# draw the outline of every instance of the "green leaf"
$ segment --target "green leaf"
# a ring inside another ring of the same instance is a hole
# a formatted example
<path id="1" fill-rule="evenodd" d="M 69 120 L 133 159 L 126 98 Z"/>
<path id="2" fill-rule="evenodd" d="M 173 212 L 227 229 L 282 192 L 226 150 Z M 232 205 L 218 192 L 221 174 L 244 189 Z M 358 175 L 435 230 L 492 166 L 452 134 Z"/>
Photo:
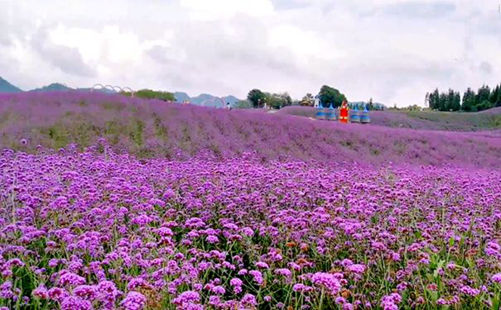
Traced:
<path id="1" fill-rule="evenodd" d="M 442 268 L 445 264 L 445 260 L 440 260 L 438 263 L 436 268 L 433 274 L 433 275 L 436 279 L 438 276 L 439 270 L 442 269 Z"/>
<path id="2" fill-rule="evenodd" d="M 427 292 L 431 298 L 431 299 L 433 302 L 433 303 L 437 302 L 435 301 L 438 300 L 438 292 L 436 291 L 427 290 Z"/>
<path id="3" fill-rule="evenodd" d="M 495 296 L 492 301 L 493 308 L 491 309 L 500 309 L 501 307 L 501 296 Z"/>

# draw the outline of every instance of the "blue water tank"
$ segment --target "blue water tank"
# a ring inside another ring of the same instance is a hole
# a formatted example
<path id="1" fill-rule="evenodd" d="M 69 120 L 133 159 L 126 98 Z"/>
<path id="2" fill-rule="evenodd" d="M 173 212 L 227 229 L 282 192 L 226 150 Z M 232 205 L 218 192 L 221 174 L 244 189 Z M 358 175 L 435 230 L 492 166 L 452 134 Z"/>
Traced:
<path id="1" fill-rule="evenodd" d="M 323 107 L 321 103 L 320 103 L 317 109 L 316 115 L 316 119 L 320 120 L 324 120 L 325 118 L 324 108 Z"/>
<path id="2" fill-rule="evenodd" d="M 365 106 L 363 112 L 361 113 L 360 122 L 364 124 L 366 124 L 370 123 L 370 119 L 369 112 L 367 108 L 367 106 Z"/>
<path id="3" fill-rule="evenodd" d="M 350 122 L 355 123 L 360 123 L 360 114 L 358 109 L 356 105 L 355 104 L 354 110 L 353 108 L 350 112 Z"/>
<path id="4" fill-rule="evenodd" d="M 327 120 L 331 121 L 336 120 L 335 110 L 334 109 L 332 105 L 333 104 L 331 104 L 328 109 L 327 116 Z"/>

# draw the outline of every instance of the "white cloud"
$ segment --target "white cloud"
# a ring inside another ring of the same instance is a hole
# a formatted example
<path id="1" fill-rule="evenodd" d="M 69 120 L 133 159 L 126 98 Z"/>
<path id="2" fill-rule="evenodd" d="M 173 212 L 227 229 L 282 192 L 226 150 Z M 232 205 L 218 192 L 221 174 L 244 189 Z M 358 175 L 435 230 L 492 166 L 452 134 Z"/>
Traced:
<path id="1" fill-rule="evenodd" d="M 225 18 L 230 18 L 238 14 L 244 14 L 256 17 L 270 15 L 273 11 L 273 6 L 271 1 L 267 0 L 241 0 L 237 1 L 233 0 L 213 0 L 209 1 L 203 0 L 181 0 L 180 3 L 182 8 L 188 9 L 192 18 L 196 20 L 215 20 Z"/>
<path id="2" fill-rule="evenodd" d="M 256 87 L 275 92 L 287 91 L 298 98 L 309 92 L 315 92 L 324 84 L 336 86 L 354 100 L 366 100 L 370 98 L 393 105 L 422 104 L 426 92 L 436 87 L 462 90 L 469 86 L 478 87 L 485 83 L 493 85 L 500 82 L 501 70 L 501 16 L 498 12 L 498 0 L 473 1 L 467 0 L 448 1 L 444 0 L 344 0 L 335 2 L 328 0 L 206 0 L 82 1 L 53 0 L 49 2 L 4 0 L 0 14 L 0 75 L 23 88 L 32 88 L 57 81 L 74 86 L 89 86 L 99 82 L 138 88 L 147 87 L 159 89 L 186 91 L 193 95 L 204 92 L 220 95 L 233 94 L 244 98 L 249 89 Z"/>

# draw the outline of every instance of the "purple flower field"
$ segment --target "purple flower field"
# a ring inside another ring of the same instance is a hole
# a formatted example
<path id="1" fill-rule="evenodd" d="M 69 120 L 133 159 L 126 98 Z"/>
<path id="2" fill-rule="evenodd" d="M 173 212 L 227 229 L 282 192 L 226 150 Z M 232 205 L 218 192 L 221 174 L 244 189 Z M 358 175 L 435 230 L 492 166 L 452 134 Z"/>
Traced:
<path id="1" fill-rule="evenodd" d="M 0 309 L 352 309 L 499 309 L 501 302 L 501 132 L 454 132 L 333 124 L 285 115 L 272 115 L 257 111 L 227 111 L 98 94 L 55 93 L 0 96 L 0 242 Z"/>
<path id="2" fill-rule="evenodd" d="M 82 149 L 95 144 L 100 137 L 105 137 L 115 152 L 134 154 L 140 157 L 159 157 L 175 160 L 186 160 L 196 157 L 204 159 L 225 159 L 239 157 L 248 152 L 263 161 L 276 160 L 291 160 L 333 162 L 352 162 L 379 165 L 390 162 L 405 164 L 409 163 L 439 166 L 447 165 L 481 167 L 499 167 L 499 155 L 501 151 L 501 131 L 462 132 L 419 130 L 368 125 L 330 123 L 287 115 L 270 114 L 260 111 L 233 111 L 175 104 L 152 100 L 148 101 L 117 95 L 97 93 L 60 92 L 56 93 L 30 93 L 0 96 L 0 147 L 33 152 L 40 146 L 57 149 L 76 142 Z"/>
<path id="3" fill-rule="evenodd" d="M 454 308 L 497 308 L 501 291 L 501 171 L 402 166 L 375 169 L 331 168 L 296 162 L 263 164 L 242 159 L 219 162 L 196 161 L 172 162 L 159 159 L 139 161 L 127 155 L 80 153 L 69 149 L 56 154 L 30 154 L 8 151 L 2 152 L 0 185 L 2 201 L 0 226 L 2 282 L 0 292 L 4 307 L 19 307 L 26 305 L 39 309 L 59 307 L 63 309 L 153 309 L 168 308 L 189 309 L 221 309 L 284 308 L 301 309 L 434 308 L 444 304 Z"/>

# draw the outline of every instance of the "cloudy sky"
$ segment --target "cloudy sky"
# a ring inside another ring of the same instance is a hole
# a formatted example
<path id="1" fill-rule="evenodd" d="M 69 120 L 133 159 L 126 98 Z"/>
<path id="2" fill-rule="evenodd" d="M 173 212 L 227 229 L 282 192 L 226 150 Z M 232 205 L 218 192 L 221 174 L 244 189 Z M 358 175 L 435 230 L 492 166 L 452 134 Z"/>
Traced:
<path id="1" fill-rule="evenodd" d="M 301 98 L 306 92 L 317 93 L 321 85 L 326 84 L 339 88 L 351 100 L 367 100 L 371 97 L 388 105 L 424 104 L 424 94 L 435 87 L 463 89 L 469 86 L 478 87 L 485 83 L 493 85 L 501 82 L 501 0 L 408 0 L 143 0 L 132 1 L 56 0 L 50 1 L 0 0 L 0 76 L 23 89 L 29 89 L 55 82 L 61 82 L 74 87 L 89 87 L 96 83 L 187 92 L 191 95 L 206 93 L 222 96 L 232 94 L 243 99 L 252 87 L 272 92 L 289 92 L 294 98 Z"/>

